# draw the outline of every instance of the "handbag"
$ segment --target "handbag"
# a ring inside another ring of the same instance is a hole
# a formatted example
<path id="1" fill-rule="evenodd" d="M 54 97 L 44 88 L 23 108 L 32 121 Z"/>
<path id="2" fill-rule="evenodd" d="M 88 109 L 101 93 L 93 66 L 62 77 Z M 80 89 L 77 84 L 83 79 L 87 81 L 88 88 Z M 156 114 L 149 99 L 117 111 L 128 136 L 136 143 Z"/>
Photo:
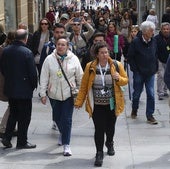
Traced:
<path id="1" fill-rule="evenodd" d="M 64 71 L 58 58 L 57 60 L 59 65 L 61 69 L 62 73 L 70 88 L 71 97 L 74 99 L 76 99 L 77 95 L 79 91 L 77 87 L 72 87 L 70 84 Z"/>

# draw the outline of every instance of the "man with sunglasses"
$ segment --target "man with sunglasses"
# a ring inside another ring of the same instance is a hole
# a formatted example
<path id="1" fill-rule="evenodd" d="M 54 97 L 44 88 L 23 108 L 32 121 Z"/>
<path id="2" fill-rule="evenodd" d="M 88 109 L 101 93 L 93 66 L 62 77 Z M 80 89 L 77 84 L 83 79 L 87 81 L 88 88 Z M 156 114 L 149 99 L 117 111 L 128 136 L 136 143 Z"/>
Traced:
<path id="1" fill-rule="evenodd" d="M 84 52 L 87 51 L 87 43 L 92 36 L 94 32 L 94 30 L 92 26 L 82 17 L 83 18 L 71 18 L 65 26 L 66 28 L 66 34 L 69 38 L 71 43 L 72 41 L 74 49 L 73 53 L 74 52 L 76 54 L 82 64 L 82 58 L 86 56 L 85 55 Z M 89 31 L 85 32 L 82 32 L 82 25 L 84 25 L 87 29 Z M 72 27 L 72 33 L 68 32 L 68 30 L 71 25 Z"/>

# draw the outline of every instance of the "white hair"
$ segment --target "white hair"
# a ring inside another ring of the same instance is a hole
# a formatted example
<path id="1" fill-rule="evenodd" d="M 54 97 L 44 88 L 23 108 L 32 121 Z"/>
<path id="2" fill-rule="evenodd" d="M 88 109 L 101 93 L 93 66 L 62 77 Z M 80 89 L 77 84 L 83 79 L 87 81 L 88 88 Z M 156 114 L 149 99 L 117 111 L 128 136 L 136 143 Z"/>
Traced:
<path id="1" fill-rule="evenodd" d="M 144 21 L 143 23 L 142 21 L 140 28 L 142 32 L 143 33 L 144 33 L 151 29 L 152 29 L 154 32 L 156 27 L 155 24 L 153 22 L 149 21 Z"/>

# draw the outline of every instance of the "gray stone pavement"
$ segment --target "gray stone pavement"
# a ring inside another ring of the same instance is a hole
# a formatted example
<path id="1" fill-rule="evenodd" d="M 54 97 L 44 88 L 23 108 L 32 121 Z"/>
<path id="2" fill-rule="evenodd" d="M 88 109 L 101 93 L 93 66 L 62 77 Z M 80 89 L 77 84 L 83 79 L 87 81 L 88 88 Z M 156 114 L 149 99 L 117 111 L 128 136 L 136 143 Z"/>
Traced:
<path id="1" fill-rule="evenodd" d="M 16 138 L 12 139 L 13 148 L 4 150 L 2 145 L 0 142 L 0 169 L 33 169 L 34 167 L 37 169 L 61 169 L 65 168 L 72 169 L 90 169 L 94 168 L 95 147 L 93 138 L 94 128 L 92 123 L 92 119 L 89 119 L 88 114 L 83 109 L 74 111 L 71 147 L 73 155 L 70 157 L 64 157 L 62 154 L 63 149 L 57 145 L 57 140 L 59 135 L 58 131 L 51 130 L 52 121 L 51 120 L 51 109 L 48 102 L 47 105 L 42 105 L 38 96 L 38 91 L 34 92 L 32 120 L 29 129 L 29 142 L 37 144 L 37 148 L 29 150 L 15 150 Z M 146 97 L 144 93 L 142 94 L 139 111 L 137 119 L 133 120 L 130 117 L 131 107 L 131 103 L 128 98 L 128 90 L 125 91 L 126 106 L 123 114 L 118 117 L 115 136 L 115 149 L 116 153 L 115 156 L 106 156 L 106 148 L 104 149 L 105 155 L 102 169 L 170 169 L 170 118 L 169 116 L 170 110 L 168 106 L 168 99 L 159 102 L 156 95 L 156 103 L 155 118 L 159 121 L 159 125 L 151 125 L 146 123 L 145 110 L 145 101 Z M 0 102 L 0 117 L 2 117 L 8 103 Z"/>

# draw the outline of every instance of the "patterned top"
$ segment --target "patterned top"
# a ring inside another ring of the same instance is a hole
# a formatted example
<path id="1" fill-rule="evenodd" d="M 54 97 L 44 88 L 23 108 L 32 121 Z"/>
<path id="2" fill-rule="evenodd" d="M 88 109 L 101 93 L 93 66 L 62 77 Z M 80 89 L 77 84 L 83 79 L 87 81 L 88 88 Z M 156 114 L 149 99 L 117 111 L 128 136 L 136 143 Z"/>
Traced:
<path id="1" fill-rule="evenodd" d="M 110 104 L 109 100 L 113 95 L 113 90 L 112 79 L 110 69 L 109 65 L 106 71 L 105 68 L 103 68 L 101 69 L 103 73 L 104 81 L 104 87 L 103 84 L 102 77 L 99 66 L 98 64 L 96 71 L 96 75 L 92 88 L 93 88 L 94 104 L 99 105 L 106 105 Z"/>

